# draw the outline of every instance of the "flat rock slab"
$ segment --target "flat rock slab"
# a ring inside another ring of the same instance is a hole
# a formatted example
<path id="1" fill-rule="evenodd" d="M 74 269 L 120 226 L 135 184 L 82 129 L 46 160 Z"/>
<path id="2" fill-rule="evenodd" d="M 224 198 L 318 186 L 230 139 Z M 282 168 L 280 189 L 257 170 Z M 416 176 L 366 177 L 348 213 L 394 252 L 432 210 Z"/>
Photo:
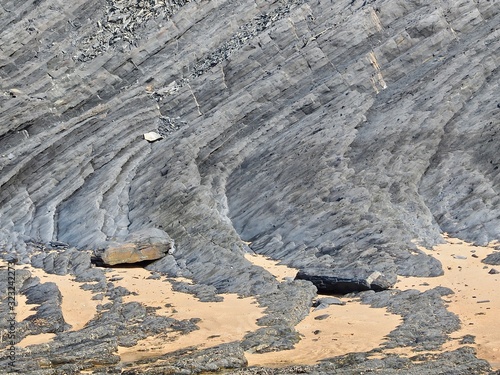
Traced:
<path id="1" fill-rule="evenodd" d="M 148 260 L 154 260 L 159 259 L 166 255 L 169 249 L 162 245 L 140 245 L 132 243 L 123 244 L 123 245 L 107 248 L 101 257 L 103 262 L 108 265 L 112 265 L 128 263 L 136 263 Z"/>
<path id="2" fill-rule="evenodd" d="M 146 229 L 132 233 L 126 237 L 127 242 L 123 243 L 113 243 L 108 246 L 100 256 L 104 264 L 108 265 L 112 265 L 130 263 L 136 263 L 149 260 L 156 260 L 162 258 L 168 254 L 172 253 L 174 249 L 174 241 L 164 232 L 158 229 Z"/>

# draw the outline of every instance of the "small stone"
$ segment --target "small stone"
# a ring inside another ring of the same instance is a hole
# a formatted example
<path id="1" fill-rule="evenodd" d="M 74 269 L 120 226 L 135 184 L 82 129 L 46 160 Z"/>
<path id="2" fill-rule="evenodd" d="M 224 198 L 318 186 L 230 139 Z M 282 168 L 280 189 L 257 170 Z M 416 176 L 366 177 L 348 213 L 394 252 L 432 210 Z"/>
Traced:
<path id="1" fill-rule="evenodd" d="M 454 260 L 455 259 L 459 259 L 464 260 L 468 258 L 466 256 L 458 255 L 453 255 Z"/>
<path id="2" fill-rule="evenodd" d="M 491 274 L 499 274 L 500 272 L 500 271 L 496 270 L 498 269 L 491 268 L 488 273 Z"/>
<path id="3" fill-rule="evenodd" d="M 18 89 L 13 88 L 9 90 L 9 93 L 12 98 L 16 98 L 18 96 L 23 94 L 23 92 L 22 91 Z"/>
<path id="4" fill-rule="evenodd" d="M 478 258 L 478 256 L 479 255 L 475 254 L 470 255 L 474 258 Z"/>
<path id="5" fill-rule="evenodd" d="M 324 303 L 319 303 L 321 304 L 317 305 L 313 311 L 315 311 L 325 309 L 329 307 L 329 305 Z"/>
<path id="6" fill-rule="evenodd" d="M 481 301 L 477 301 L 477 303 L 488 303 L 491 301 L 489 300 L 479 300 Z"/>
<path id="7" fill-rule="evenodd" d="M 160 140 L 164 137 L 156 132 L 147 132 L 149 133 L 144 133 L 144 136 L 143 134 L 144 139 L 151 143 Z"/>
<path id="8" fill-rule="evenodd" d="M 318 307 L 323 304 L 327 305 L 345 305 L 346 303 L 337 298 L 331 297 L 324 297 L 326 298 L 321 298 L 316 301 L 313 305 L 314 307 Z"/>
<path id="9" fill-rule="evenodd" d="M 463 336 L 460 342 L 460 344 L 474 344 L 475 342 L 475 336 L 473 335 L 467 335 Z"/>
<path id="10" fill-rule="evenodd" d="M 155 273 L 151 274 L 148 278 L 147 276 L 147 279 L 158 280 L 162 277 L 161 276 L 159 273 Z"/>
<path id="11" fill-rule="evenodd" d="M 322 314 L 324 315 L 320 315 L 314 318 L 316 320 L 322 320 L 326 319 L 331 315 L 329 314 Z"/>

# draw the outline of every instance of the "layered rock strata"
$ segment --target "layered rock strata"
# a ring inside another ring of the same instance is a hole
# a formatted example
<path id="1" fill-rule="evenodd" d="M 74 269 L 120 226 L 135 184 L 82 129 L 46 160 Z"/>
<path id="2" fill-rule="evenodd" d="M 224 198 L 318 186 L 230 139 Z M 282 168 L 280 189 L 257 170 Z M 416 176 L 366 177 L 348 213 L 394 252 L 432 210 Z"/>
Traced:
<path id="1" fill-rule="evenodd" d="M 441 242 L 442 231 L 482 245 L 500 237 L 499 189 L 500 105 L 498 87 L 500 9 L 496 1 L 432 1 L 373 0 L 185 1 L 76 0 L 66 5 L 53 0 L 18 2 L 5 0 L 0 3 L 0 255 L 21 264 L 34 263 L 55 273 L 72 273 L 96 282 L 95 290 L 106 290 L 101 272 L 90 265 L 90 252 L 109 247 L 113 242 L 124 243 L 132 233 L 154 227 L 175 241 L 175 251 L 148 265 L 149 270 L 193 279 L 197 291 L 211 298 L 224 291 L 256 296 L 270 308 L 264 337 L 288 336 L 285 343 L 270 339 L 265 348 L 287 348 L 295 341 L 294 327 L 313 297 L 312 284 L 297 281 L 287 286 L 245 260 L 243 253 L 254 250 L 301 270 L 327 270 L 333 278 L 365 280 L 376 272 L 387 288 L 395 283 L 397 275 L 435 276 L 442 273 L 441 264 L 417 249 L 415 242 L 427 246 Z M 291 295 L 298 294 L 286 302 L 298 308 L 277 323 L 271 317 L 284 310 L 281 300 Z M 89 365 L 89 355 L 71 359 L 74 372 Z M 164 138 L 151 143 L 143 138 L 151 131 Z M 66 329 L 54 310 L 54 331 Z M 468 352 L 460 353 L 476 368 L 482 368 Z M 457 363 L 451 354 L 441 363 Z M 244 350 L 258 342 L 249 337 Z M 106 353 L 112 353 L 115 346 L 106 344 Z M 237 357 L 240 349 L 227 347 Z"/>

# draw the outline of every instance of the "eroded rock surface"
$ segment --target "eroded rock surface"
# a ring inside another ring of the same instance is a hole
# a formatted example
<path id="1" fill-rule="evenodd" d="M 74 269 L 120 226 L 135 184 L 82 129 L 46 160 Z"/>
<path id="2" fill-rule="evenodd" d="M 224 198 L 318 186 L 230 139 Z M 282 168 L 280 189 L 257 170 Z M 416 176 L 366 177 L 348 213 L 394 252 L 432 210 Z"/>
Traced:
<path id="1" fill-rule="evenodd" d="M 417 249 L 416 243 L 428 246 L 441 242 L 442 231 L 481 245 L 500 237 L 499 83 L 500 11 L 497 1 L 431 1 L 379 0 L 181 1 L 77 0 L 63 4 L 54 0 L 19 2 L 4 0 L 0 6 L 0 255 L 22 264 L 33 263 L 53 274 L 70 273 L 116 300 L 127 291 L 106 287 L 102 273 L 91 265 L 91 251 L 108 248 L 112 242 L 149 228 L 160 230 L 175 242 L 176 250 L 147 266 L 151 271 L 194 279 L 195 287 L 181 286 L 209 299 L 224 291 L 256 296 L 271 310 L 258 340 L 247 337 L 248 347 L 267 336 L 265 348 L 288 348 L 295 339 L 293 327 L 313 298 L 310 284 L 296 284 L 298 298 L 264 270 L 249 263 L 242 254 L 253 250 L 301 270 L 327 269 L 332 277 L 362 280 L 377 271 L 386 288 L 394 284 L 398 275 L 436 276 L 442 272 L 440 263 Z M 459 352 L 414 366 L 431 374 L 437 363 L 459 366 L 458 353 L 471 365 L 471 373 L 486 368 L 469 353 Z M 73 356 L 67 373 L 92 366 L 91 353 Z M 107 357 L 96 365 L 115 363 L 115 344 L 98 335 Z M 407 362 L 369 362 L 368 366 L 389 371 Z M 164 137 L 150 144 L 143 136 L 152 131 Z M 274 321 L 289 303 L 294 313 Z M 332 371 L 329 364 L 310 371 Z M 352 371 L 366 368 L 357 362 Z"/>

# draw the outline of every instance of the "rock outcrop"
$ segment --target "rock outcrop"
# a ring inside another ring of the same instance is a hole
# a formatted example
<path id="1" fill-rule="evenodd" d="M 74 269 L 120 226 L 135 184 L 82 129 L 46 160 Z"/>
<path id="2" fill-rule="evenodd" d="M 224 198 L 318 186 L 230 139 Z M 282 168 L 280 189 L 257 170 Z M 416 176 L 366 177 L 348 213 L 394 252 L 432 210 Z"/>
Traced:
<path id="1" fill-rule="evenodd" d="M 223 279 L 234 280 L 220 291 L 257 292 L 257 285 L 241 280 L 231 266 L 246 267 L 241 257 L 244 245 L 239 238 L 252 242 L 252 249 L 300 268 L 313 267 L 330 268 L 335 276 L 349 268 L 354 273 L 368 265 L 393 283 L 397 275 L 431 275 L 439 273 L 440 265 L 417 250 L 411 239 L 428 246 L 439 242 L 441 230 L 482 244 L 499 236 L 498 207 L 498 135 L 495 131 L 499 110 L 495 94 L 498 65 L 498 8 L 490 2 L 408 3 L 398 1 L 315 3 L 288 0 L 277 2 L 178 2 L 151 8 L 146 2 L 77 1 L 63 11 L 49 2 L 26 5 L 21 22 L 19 8 L 3 5 L 1 126 L 1 242 L 6 251 L 27 263 L 30 250 L 25 241 L 60 241 L 81 249 L 102 248 L 110 240 L 147 227 L 165 230 L 179 245 L 176 260 L 183 272 L 212 285 Z M 152 130 L 166 137 L 151 144 L 141 138 Z"/>
<path id="2" fill-rule="evenodd" d="M 481 261 L 484 263 L 492 265 L 500 265 L 500 252 L 495 252 L 491 254 L 490 254 L 484 259 Z"/>
<path id="3" fill-rule="evenodd" d="M 222 291 L 257 296 L 261 304 L 273 306 L 260 334 L 248 335 L 245 346 L 253 349 L 259 340 L 266 340 L 269 350 L 291 347 L 297 335 L 292 328 L 312 300 L 311 283 L 295 281 L 299 296 L 284 303 L 279 299 L 292 294 L 268 272 L 247 262 L 243 253 L 254 250 L 298 269 L 312 280 L 325 275 L 334 280 L 350 280 L 361 286 L 343 291 L 389 288 L 399 276 L 436 276 L 442 273 L 441 264 L 418 249 L 417 244 L 429 247 L 442 241 L 442 232 L 481 245 L 500 238 L 500 131 L 500 102 L 498 98 L 500 42 L 500 9 L 496 1 L 362 0 L 194 1 L 76 0 L 64 4 L 54 0 L 20 2 L 5 0 L 0 7 L 0 256 L 25 264 L 31 263 L 57 274 L 71 273 L 118 299 L 123 290 L 105 290 L 103 271 L 92 266 L 89 252 L 105 249 L 108 265 L 159 257 L 146 268 L 165 275 L 190 277 L 196 286 L 184 287 L 209 299 Z M 459 356 L 470 362 L 470 374 L 485 368 L 470 352 L 460 351 L 415 367 L 431 372 L 434 363 L 457 365 Z M 165 243 L 125 240 L 144 230 L 159 230 L 173 241 Z M 113 363 L 115 344 L 103 333 L 98 340 L 107 356 L 98 366 Z M 92 353 L 84 352 L 83 360 L 60 371 L 77 371 L 91 365 Z M 235 355 L 228 367 L 240 363 L 239 349 L 225 348 Z M 274 321 L 286 304 L 295 313 Z M 161 135 L 152 143 L 143 138 L 149 131 Z M 359 356 L 349 370 L 364 369 Z M 54 331 L 65 330 L 63 321 L 56 318 Z M 379 365 L 369 361 L 367 367 L 401 366 L 405 363 Z M 366 282 L 375 271 L 384 277 Z M 330 371 L 334 364 L 309 371 Z M 282 334 L 284 342 L 272 339 Z"/>

